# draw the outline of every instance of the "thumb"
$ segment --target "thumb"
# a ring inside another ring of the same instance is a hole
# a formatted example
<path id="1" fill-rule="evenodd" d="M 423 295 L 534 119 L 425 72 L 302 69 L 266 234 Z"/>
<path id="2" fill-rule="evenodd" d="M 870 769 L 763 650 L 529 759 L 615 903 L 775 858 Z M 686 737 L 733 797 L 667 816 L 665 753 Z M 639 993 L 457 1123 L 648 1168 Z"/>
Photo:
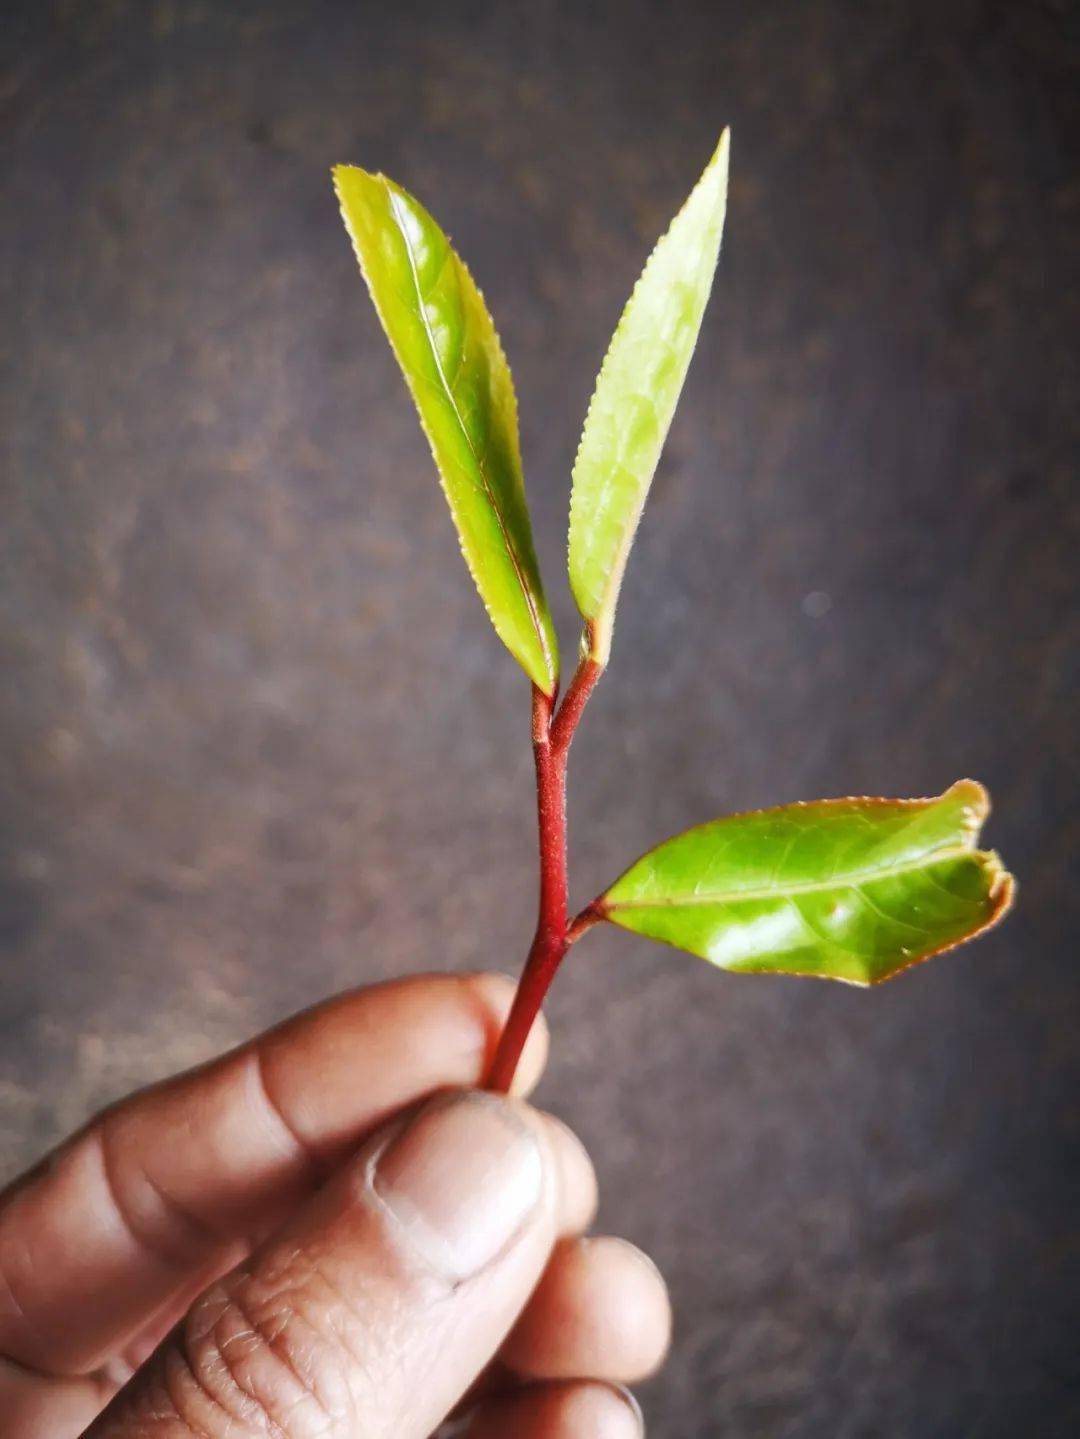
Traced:
<path id="1" fill-rule="evenodd" d="M 568 1214 L 593 1184 L 584 1154 L 566 1132 L 519 1102 L 476 1092 L 457 1092 L 434 1100 L 381 1132 L 268 1244 L 199 1299 L 184 1321 L 87 1433 L 98 1439 L 276 1436 L 283 1439 L 364 1434 L 369 1439 L 423 1439 L 441 1422 L 492 1358 L 539 1280 L 561 1226 L 584 1216 Z"/>

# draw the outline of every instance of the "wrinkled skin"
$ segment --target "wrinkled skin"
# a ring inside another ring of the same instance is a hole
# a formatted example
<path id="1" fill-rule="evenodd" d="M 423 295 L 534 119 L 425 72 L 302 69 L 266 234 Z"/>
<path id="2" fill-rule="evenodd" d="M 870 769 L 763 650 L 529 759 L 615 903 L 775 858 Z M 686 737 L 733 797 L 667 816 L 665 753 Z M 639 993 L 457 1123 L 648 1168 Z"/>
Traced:
<path id="1" fill-rule="evenodd" d="M 523 1102 L 543 1067 L 547 1035 L 538 1026 L 525 1053 L 514 1098 L 477 1093 L 511 999 L 511 984 L 498 975 L 417 978 L 339 997 L 211 1064 L 137 1095 L 101 1115 L 0 1198 L 0 1400 L 11 1439 L 256 1436 L 426 1439 L 455 1414 L 471 1439 L 511 1433 L 524 1439 L 626 1439 L 641 1432 L 640 1414 L 621 1384 L 643 1378 L 660 1364 L 669 1339 L 669 1309 L 662 1280 L 646 1257 L 621 1240 L 581 1238 L 596 1208 L 596 1179 L 583 1147 L 561 1124 Z"/>

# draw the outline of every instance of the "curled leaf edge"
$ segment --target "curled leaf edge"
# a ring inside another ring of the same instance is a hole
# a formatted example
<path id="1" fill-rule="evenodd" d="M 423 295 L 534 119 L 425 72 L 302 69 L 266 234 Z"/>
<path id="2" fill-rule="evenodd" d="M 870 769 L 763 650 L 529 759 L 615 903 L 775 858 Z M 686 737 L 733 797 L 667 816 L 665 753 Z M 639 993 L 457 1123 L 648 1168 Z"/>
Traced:
<path id="1" fill-rule="evenodd" d="M 878 978 L 864 981 L 846 976 L 816 974 L 770 966 L 767 974 L 839 983 L 862 990 L 875 989 L 928 960 L 963 946 L 999 925 L 1014 905 L 1018 889 L 1016 878 L 1006 869 L 997 850 L 977 850 L 976 843 L 981 829 L 991 811 L 990 794 L 979 781 L 964 779 L 955 782 L 937 796 L 893 799 L 879 796 L 845 796 L 742 811 L 722 818 L 736 820 L 777 812 L 853 804 L 913 807 L 936 803 L 967 789 L 971 793 L 970 813 L 964 816 L 961 843 L 930 852 L 941 857 L 970 853 L 990 876 L 987 897 L 992 907 L 984 921 L 965 934 L 925 953 L 914 956 Z M 623 871 L 588 908 L 589 915 L 622 928 L 613 914 L 614 910 L 647 907 L 608 902 L 607 895 L 644 859 L 670 840 L 666 840 L 648 850 Z M 678 838 L 709 827 L 718 821 L 710 820 L 680 832 Z M 756 978 L 762 971 L 727 969 L 726 973 Z M 660 939 L 653 941 L 686 954 L 678 943 Z"/>

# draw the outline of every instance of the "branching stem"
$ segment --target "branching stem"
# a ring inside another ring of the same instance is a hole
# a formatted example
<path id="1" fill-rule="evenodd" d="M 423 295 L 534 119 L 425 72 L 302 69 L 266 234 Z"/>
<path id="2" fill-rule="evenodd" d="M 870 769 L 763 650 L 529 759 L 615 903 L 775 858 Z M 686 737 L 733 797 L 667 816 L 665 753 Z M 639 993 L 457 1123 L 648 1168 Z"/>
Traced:
<path id="1" fill-rule="evenodd" d="M 570 922 L 568 909 L 566 782 L 568 751 L 583 710 L 603 668 L 585 654 L 556 712 L 555 699 L 534 686 L 532 732 L 536 776 L 540 871 L 539 911 L 535 934 L 488 1079 L 489 1089 L 508 1092 L 525 1044 L 556 971 L 570 946 L 601 917 L 592 905 Z"/>

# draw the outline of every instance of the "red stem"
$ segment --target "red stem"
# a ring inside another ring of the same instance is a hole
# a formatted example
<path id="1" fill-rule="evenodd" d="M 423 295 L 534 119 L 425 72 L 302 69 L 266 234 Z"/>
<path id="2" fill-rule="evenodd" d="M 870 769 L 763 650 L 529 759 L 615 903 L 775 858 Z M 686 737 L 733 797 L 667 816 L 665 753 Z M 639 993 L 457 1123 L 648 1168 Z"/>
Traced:
<path id="1" fill-rule="evenodd" d="M 567 939 L 568 947 L 573 944 L 587 931 L 602 922 L 605 917 L 600 902 L 594 900 L 591 904 L 585 907 L 569 924 L 567 932 Z"/>
<path id="2" fill-rule="evenodd" d="M 551 727 L 552 746 L 561 753 L 564 767 L 566 756 L 582 713 L 602 672 L 602 666 L 586 654 L 581 660 Z"/>
<path id="3" fill-rule="evenodd" d="M 535 934 L 488 1079 L 488 1088 L 501 1092 L 509 1091 L 520 1057 L 554 975 L 571 944 L 600 917 L 588 909 L 571 924 L 568 920 L 568 896 L 566 819 L 566 775 L 568 750 L 581 715 L 602 668 L 587 656 L 581 662 L 556 715 L 554 698 L 533 687 L 533 743 L 536 773 L 540 870 L 539 914 Z"/>

